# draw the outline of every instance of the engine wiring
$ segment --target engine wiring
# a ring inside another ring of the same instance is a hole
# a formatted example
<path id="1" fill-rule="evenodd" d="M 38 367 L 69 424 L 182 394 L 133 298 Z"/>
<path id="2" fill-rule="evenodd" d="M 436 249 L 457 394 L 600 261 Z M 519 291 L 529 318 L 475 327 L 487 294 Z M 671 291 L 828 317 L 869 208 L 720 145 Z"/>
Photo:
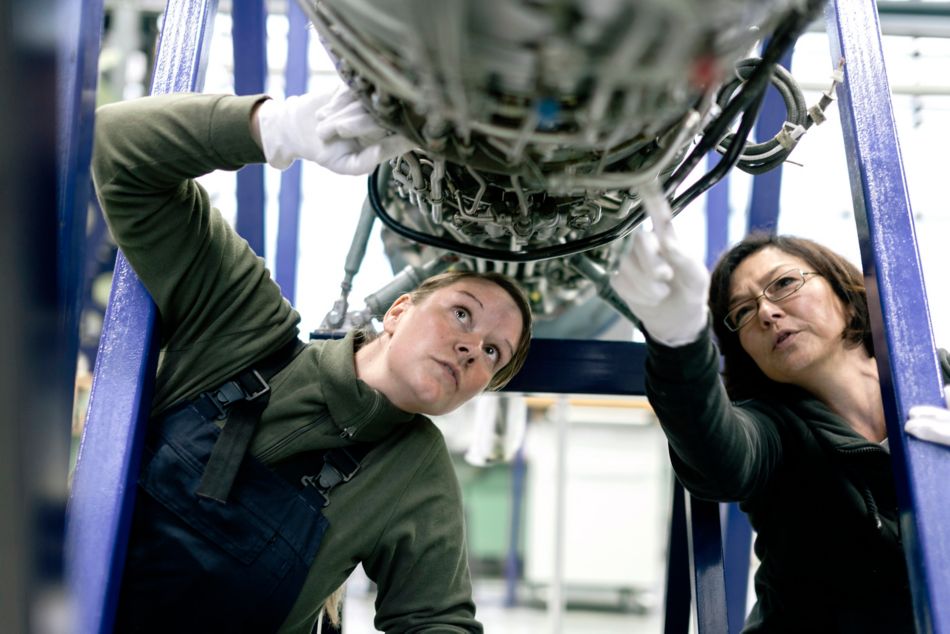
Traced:
<path id="1" fill-rule="evenodd" d="M 696 145 L 663 183 L 663 190 L 670 198 L 674 215 L 719 181 L 734 167 L 760 173 L 776 167 L 785 160 L 804 130 L 822 119 L 821 113 L 831 100 L 830 91 L 823 96 L 822 103 L 806 111 L 804 99 L 790 75 L 778 62 L 817 15 L 823 5 L 820 0 L 809 0 L 802 9 L 793 10 L 781 21 L 763 51 L 761 59 L 747 59 L 737 65 L 737 78 L 721 88 L 718 94 L 721 111 L 706 127 Z M 644 220 L 645 215 L 637 202 L 626 217 L 613 227 L 598 233 L 543 246 L 515 250 L 475 245 L 452 238 L 419 231 L 405 225 L 388 213 L 381 199 L 379 187 L 384 180 L 378 167 L 368 180 L 368 200 L 375 214 L 393 232 L 411 241 L 465 256 L 507 262 L 528 262 L 567 257 L 600 247 L 625 237 Z M 790 120 L 774 138 L 759 144 L 751 144 L 747 141 L 770 84 L 775 84 L 785 100 Z M 716 165 L 682 193 L 676 196 L 676 190 L 704 156 L 713 149 L 724 155 Z M 728 132 L 735 120 L 741 117 L 736 133 Z"/>

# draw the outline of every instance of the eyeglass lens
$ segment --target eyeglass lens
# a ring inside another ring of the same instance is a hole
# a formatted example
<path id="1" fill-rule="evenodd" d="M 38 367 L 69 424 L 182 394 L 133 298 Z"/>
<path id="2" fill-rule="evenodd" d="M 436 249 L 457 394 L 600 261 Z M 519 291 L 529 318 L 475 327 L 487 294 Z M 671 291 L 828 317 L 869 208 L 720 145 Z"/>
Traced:
<path id="1" fill-rule="evenodd" d="M 801 288 L 805 280 L 804 274 L 801 270 L 795 269 L 786 272 L 768 284 L 760 296 L 746 301 L 734 307 L 726 316 L 726 325 L 735 332 L 752 318 L 758 306 L 758 300 L 763 296 L 772 301 L 779 301 L 786 298 Z"/>

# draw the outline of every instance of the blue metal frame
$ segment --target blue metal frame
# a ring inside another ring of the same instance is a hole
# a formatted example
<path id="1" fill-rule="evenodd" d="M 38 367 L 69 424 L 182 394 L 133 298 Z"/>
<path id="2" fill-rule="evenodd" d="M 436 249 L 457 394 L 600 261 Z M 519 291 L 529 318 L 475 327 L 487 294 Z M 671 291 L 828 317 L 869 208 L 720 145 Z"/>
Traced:
<path id="1" fill-rule="evenodd" d="M 667 557 L 664 626 L 664 634 L 687 634 L 689 630 L 692 591 L 691 586 L 689 543 L 686 512 L 685 490 L 681 483 L 674 477 L 673 482 L 672 499 Z"/>
<path id="2" fill-rule="evenodd" d="M 729 243 L 730 193 L 730 183 L 728 173 L 722 180 L 707 191 L 705 200 L 707 241 L 705 262 L 708 269 L 712 268 Z M 711 170 L 722 157 L 716 152 L 710 152 L 707 156 L 707 171 Z"/>
<path id="3" fill-rule="evenodd" d="M 749 205 L 749 212 L 747 222 L 747 232 L 761 231 L 772 234 L 776 233 L 780 207 L 780 194 L 783 168 L 781 164 L 775 168 L 765 173 L 756 175 L 753 182 Z M 784 102 L 776 90 L 772 89 L 766 94 L 760 114 L 755 126 L 756 141 L 760 142 L 773 136 L 780 130 L 787 117 Z M 788 50 L 778 62 L 786 68 L 790 69 L 793 50 Z"/>
<path id="4" fill-rule="evenodd" d="M 57 418 L 56 434 L 63 438 L 62 446 L 67 448 L 70 435 L 69 423 L 73 400 L 76 364 L 79 347 L 79 324 L 86 278 L 85 254 L 86 226 L 92 191 L 89 169 L 92 155 L 94 118 L 98 75 L 98 54 L 101 41 L 103 18 L 103 0 L 84 0 L 80 2 L 62 3 L 57 14 L 61 24 L 58 58 L 59 78 L 57 89 L 57 201 L 59 234 L 58 263 L 59 305 L 61 309 L 58 323 L 64 346 L 55 388 L 64 406 L 62 419 Z M 65 527 L 61 524 L 55 541 L 61 544 L 66 537 Z M 68 568 L 70 564 L 64 560 L 63 565 Z M 75 569 L 67 569 L 66 576 Z"/>
<path id="5" fill-rule="evenodd" d="M 63 5 L 67 12 L 59 16 L 64 26 L 59 49 L 58 116 L 58 206 L 60 233 L 58 249 L 58 276 L 60 288 L 60 304 L 63 308 L 61 325 L 66 337 L 66 346 L 62 389 L 71 404 L 75 377 L 74 371 L 79 345 L 79 321 L 82 308 L 85 277 L 85 230 L 92 190 L 89 172 L 93 141 L 93 129 L 98 73 L 98 53 L 101 40 L 103 17 L 103 0 L 84 0 Z"/>
<path id="6" fill-rule="evenodd" d="M 74 477 L 67 522 L 67 571 L 75 609 L 74 628 L 82 633 L 111 632 L 131 516 L 145 424 L 149 411 L 157 348 L 156 310 L 153 302 L 122 255 L 117 259 L 110 303 L 103 328 L 87 420 Z M 217 9 L 217 0 L 170 0 L 167 6 L 152 85 L 152 94 L 199 90 L 203 83 L 212 23 Z"/>
<path id="7" fill-rule="evenodd" d="M 684 491 L 691 572 L 691 589 L 696 608 L 697 630 L 699 634 L 718 634 L 728 631 L 727 600 L 726 600 L 720 520 L 720 503 L 693 498 L 688 491 Z"/>
<path id="8" fill-rule="evenodd" d="M 277 244 L 275 263 L 275 279 L 282 290 L 283 295 L 293 304 L 295 300 L 299 218 L 301 199 L 301 181 L 302 163 L 297 161 L 281 174 Z M 292 0 L 288 2 L 288 50 L 285 75 L 285 92 L 287 96 L 303 94 L 307 90 L 308 74 L 309 20 L 296 2 Z"/>
<path id="9" fill-rule="evenodd" d="M 721 504 L 721 509 L 727 518 L 723 525 L 719 525 L 719 518 L 702 515 L 717 523 L 709 529 L 724 531 L 723 573 L 729 618 L 728 632 L 738 634 L 743 627 L 746 611 L 752 530 L 747 516 L 741 512 L 735 503 Z M 706 265 L 710 270 L 729 244 L 728 232 L 730 212 L 729 197 L 729 179 L 728 174 L 706 194 L 707 236 Z M 670 534 L 670 544 L 683 543 L 682 548 L 686 548 L 686 534 L 684 530 L 681 534 Z M 712 152 L 706 161 L 711 169 L 720 156 Z M 774 212 L 778 214 L 778 190 L 773 190 L 776 201 Z M 766 103 L 765 106 L 774 108 L 775 104 Z"/>
<path id="10" fill-rule="evenodd" d="M 828 5 L 827 18 L 833 64 L 843 57 L 845 80 L 837 91 L 874 336 L 874 342 L 897 486 L 902 538 L 909 572 L 917 629 L 921 632 L 950 633 L 950 541 L 947 537 L 950 515 L 946 491 L 950 476 L 950 448 L 907 437 L 901 427 L 910 406 L 922 404 L 942 406 L 941 378 L 934 345 L 911 208 L 906 186 L 883 55 L 877 11 L 873 0 L 838 0 Z"/>
<path id="11" fill-rule="evenodd" d="M 511 497 L 508 547 L 504 565 L 505 589 L 504 607 L 513 607 L 517 606 L 517 581 L 522 574 L 520 550 L 522 515 L 527 467 L 523 444 L 514 455 L 511 465 Z"/>
<path id="12" fill-rule="evenodd" d="M 730 634 L 739 634 L 743 628 L 747 611 L 747 603 L 751 554 L 752 528 L 747 515 L 741 511 L 737 503 L 722 503 L 721 508 L 725 516 L 723 543 L 723 562 L 726 604 L 728 611 L 728 630 Z"/>
<path id="13" fill-rule="evenodd" d="M 232 0 L 232 43 L 234 63 L 234 81 L 235 93 L 239 95 L 264 93 L 267 74 L 266 36 L 266 8 L 263 0 Z M 247 240 L 252 249 L 263 258 L 265 254 L 265 192 L 263 163 L 243 166 L 237 173 L 237 209 L 235 227 L 238 233 Z"/>
<path id="14" fill-rule="evenodd" d="M 733 503 L 721 505 L 726 517 L 724 527 L 724 563 L 725 593 L 728 610 L 728 631 L 733 634 L 740 632 L 744 624 L 747 606 L 752 529 L 747 516 Z M 777 230 L 780 207 L 781 184 L 784 165 L 780 165 L 770 171 L 756 175 L 753 181 L 749 204 L 746 233 L 761 231 L 774 234 Z M 766 95 L 755 129 L 757 143 L 770 138 L 779 130 L 787 118 L 784 102 L 776 90 L 770 90 Z M 787 69 L 791 69 L 793 50 L 788 50 L 778 62 Z"/>
<path id="15" fill-rule="evenodd" d="M 523 392 L 640 395 L 646 393 L 644 388 L 646 348 L 644 344 L 628 342 L 545 339 L 533 339 L 531 346 L 531 351 L 522 369 L 506 387 L 506 391 Z"/>

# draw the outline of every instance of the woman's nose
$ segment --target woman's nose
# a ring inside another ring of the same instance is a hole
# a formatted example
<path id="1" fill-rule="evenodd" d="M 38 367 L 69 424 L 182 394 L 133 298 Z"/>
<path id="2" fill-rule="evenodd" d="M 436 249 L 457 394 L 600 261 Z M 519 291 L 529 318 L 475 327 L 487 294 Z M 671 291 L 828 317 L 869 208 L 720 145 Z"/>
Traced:
<path id="1" fill-rule="evenodd" d="M 456 352 L 466 363 L 470 363 L 474 361 L 479 346 L 476 342 L 467 340 L 461 340 L 456 343 Z"/>
<path id="2" fill-rule="evenodd" d="M 767 325 L 771 323 L 776 319 L 784 315 L 784 313 L 779 305 L 771 301 L 764 297 L 759 299 L 758 310 L 758 315 L 760 320 L 763 325 Z"/>

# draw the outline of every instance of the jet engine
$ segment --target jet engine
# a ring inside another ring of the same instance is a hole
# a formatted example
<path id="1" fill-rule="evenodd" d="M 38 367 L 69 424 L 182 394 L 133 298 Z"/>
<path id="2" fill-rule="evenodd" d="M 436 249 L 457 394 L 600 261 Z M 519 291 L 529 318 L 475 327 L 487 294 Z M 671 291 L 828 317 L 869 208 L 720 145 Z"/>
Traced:
<path id="1" fill-rule="evenodd" d="M 819 11 L 822 2 L 790 0 L 301 0 L 340 75 L 382 124 L 414 140 L 418 148 L 382 166 L 371 176 L 366 210 L 385 223 L 384 245 L 395 270 L 405 270 L 401 280 L 368 301 L 366 312 L 346 314 L 348 286 L 325 324 L 329 329 L 359 325 L 415 280 L 450 266 L 502 271 L 518 278 L 530 296 L 541 336 L 593 337 L 625 311 L 610 292 L 609 277 L 629 247 L 626 237 L 644 218 L 637 193 L 644 183 L 659 181 L 677 213 L 735 165 L 753 172 L 778 166 L 831 99 L 831 95 L 809 111 L 791 75 L 775 64 Z M 773 139 L 755 145 L 745 141 L 770 83 L 784 96 L 789 120 Z M 684 179 L 712 149 L 725 154 L 718 168 L 679 192 Z M 761 58 L 750 55 L 763 40 Z M 588 301 L 599 295 L 608 302 Z"/>

